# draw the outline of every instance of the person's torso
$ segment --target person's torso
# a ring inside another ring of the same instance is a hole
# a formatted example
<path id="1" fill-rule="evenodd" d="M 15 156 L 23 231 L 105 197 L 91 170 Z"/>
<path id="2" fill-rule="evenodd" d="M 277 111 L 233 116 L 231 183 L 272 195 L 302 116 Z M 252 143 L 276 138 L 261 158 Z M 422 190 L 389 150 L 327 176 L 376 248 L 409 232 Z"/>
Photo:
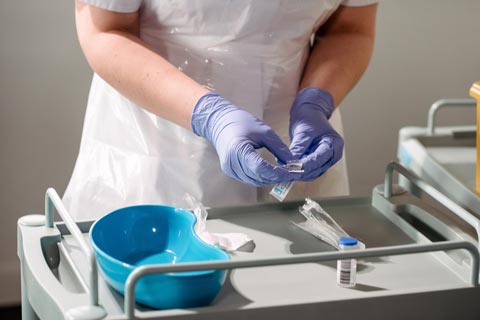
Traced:
<path id="1" fill-rule="evenodd" d="M 274 0 L 264 1 L 242 0 L 171 0 L 165 1 L 145 0 L 140 10 L 140 36 L 151 48 L 193 79 L 258 117 L 274 128 L 287 145 L 289 109 L 296 94 L 303 69 L 308 57 L 311 36 L 339 5 L 342 0 Z M 95 74 L 90 93 L 79 158 L 65 198 L 71 203 L 70 208 L 74 212 L 72 201 L 76 201 L 78 211 L 86 211 L 93 217 L 119 207 L 142 203 L 158 203 L 181 206 L 186 191 L 208 206 L 218 206 L 253 203 L 259 200 L 258 189 L 230 179 L 223 174 L 214 149 L 206 140 L 179 126 L 149 113 L 124 97 Z"/>

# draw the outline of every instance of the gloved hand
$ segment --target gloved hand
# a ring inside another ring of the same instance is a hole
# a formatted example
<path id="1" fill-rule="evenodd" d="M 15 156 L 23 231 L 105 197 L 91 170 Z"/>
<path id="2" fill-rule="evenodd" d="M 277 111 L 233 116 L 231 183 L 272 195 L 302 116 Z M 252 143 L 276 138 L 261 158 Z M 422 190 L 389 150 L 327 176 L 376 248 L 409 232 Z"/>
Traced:
<path id="1" fill-rule="evenodd" d="M 222 170 L 228 176 L 236 180 L 255 186 L 263 186 L 293 180 L 288 171 L 281 167 L 272 165 L 258 154 L 255 149 L 266 147 L 279 161 L 284 162 L 295 159 L 288 148 L 271 128 L 249 113 L 239 108 L 215 93 L 207 93 L 199 99 L 194 108 L 191 118 L 191 125 L 194 133 L 207 139 L 215 147 L 220 160 Z"/>
<path id="2" fill-rule="evenodd" d="M 328 121 L 334 109 L 334 104 L 332 95 L 328 92 L 319 88 L 309 87 L 301 90 L 297 95 L 293 103 L 290 113 L 290 121 L 289 132 L 291 140 L 290 150 L 294 156 L 302 161 L 304 172 L 298 180 L 309 181 L 316 179 L 324 173 L 342 157 L 344 142 L 342 138 L 332 127 Z"/>

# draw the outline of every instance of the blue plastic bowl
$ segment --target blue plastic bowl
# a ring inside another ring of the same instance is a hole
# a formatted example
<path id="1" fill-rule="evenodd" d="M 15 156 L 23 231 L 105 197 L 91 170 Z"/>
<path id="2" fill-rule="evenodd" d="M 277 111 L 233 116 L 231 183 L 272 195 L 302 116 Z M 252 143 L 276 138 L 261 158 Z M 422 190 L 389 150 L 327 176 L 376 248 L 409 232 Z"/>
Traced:
<path id="1" fill-rule="evenodd" d="M 156 264 L 173 264 L 177 263 L 219 260 L 229 260 L 230 256 L 223 251 L 200 240 L 194 231 L 195 216 L 191 212 L 173 207 L 157 205 L 142 205 L 123 208 L 112 212 L 102 217 L 93 224 L 90 233 L 90 238 L 99 266 L 107 281 L 112 287 L 123 295 L 125 290 L 125 284 L 128 276 L 137 266 Z M 170 273 L 144 276 L 138 281 L 135 292 L 136 301 L 147 306 L 157 309 L 184 308 L 198 307 L 210 304 L 219 292 L 226 278 L 226 270 L 208 270 L 177 273 Z"/>

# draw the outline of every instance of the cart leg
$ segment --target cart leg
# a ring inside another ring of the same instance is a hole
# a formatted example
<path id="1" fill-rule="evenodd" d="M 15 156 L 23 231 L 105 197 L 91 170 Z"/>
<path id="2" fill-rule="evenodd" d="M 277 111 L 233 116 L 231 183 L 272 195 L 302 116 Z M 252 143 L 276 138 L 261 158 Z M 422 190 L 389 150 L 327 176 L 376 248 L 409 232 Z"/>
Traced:
<path id="1" fill-rule="evenodd" d="M 22 320 L 39 320 L 39 318 L 33 309 L 28 299 L 27 290 L 23 273 L 23 266 L 21 266 L 21 304 Z"/>

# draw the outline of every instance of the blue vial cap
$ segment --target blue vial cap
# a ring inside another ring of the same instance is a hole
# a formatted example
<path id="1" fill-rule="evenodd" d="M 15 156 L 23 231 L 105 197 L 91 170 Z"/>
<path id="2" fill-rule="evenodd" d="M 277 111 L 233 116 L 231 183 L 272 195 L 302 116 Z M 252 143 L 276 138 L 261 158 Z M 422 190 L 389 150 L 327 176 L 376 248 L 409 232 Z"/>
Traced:
<path id="1" fill-rule="evenodd" d="M 341 237 L 338 241 L 338 242 L 340 245 L 349 246 L 353 246 L 358 244 L 358 240 L 356 238 L 350 237 Z"/>

